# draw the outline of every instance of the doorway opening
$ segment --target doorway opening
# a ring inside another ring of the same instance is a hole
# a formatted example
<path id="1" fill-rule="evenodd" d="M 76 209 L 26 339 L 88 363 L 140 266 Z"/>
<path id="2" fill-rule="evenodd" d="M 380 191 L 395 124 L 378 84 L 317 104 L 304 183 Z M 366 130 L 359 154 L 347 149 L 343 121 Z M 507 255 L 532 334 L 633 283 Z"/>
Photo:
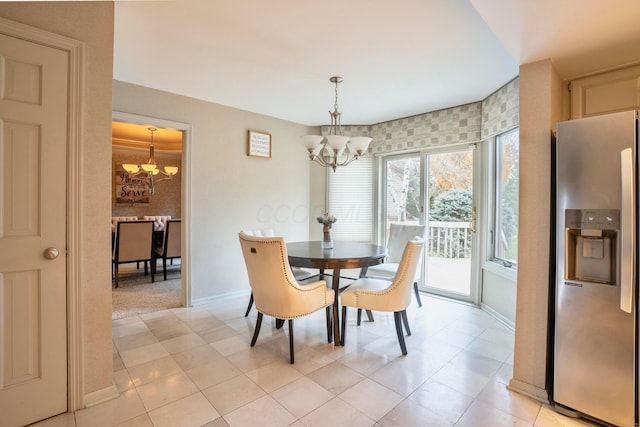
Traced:
<path id="1" fill-rule="evenodd" d="M 185 189 L 189 125 L 152 118 L 114 112 L 112 124 L 112 166 L 111 177 L 112 255 L 115 248 L 118 221 L 143 220 L 153 221 L 153 251 L 162 252 L 168 220 L 181 231 L 177 239 L 180 243 L 179 256 L 166 262 L 166 281 L 161 257 L 156 260 L 156 271 L 154 284 L 151 279 L 152 263 L 138 262 L 119 264 L 118 289 L 114 284 L 114 271 L 112 267 L 112 288 L 113 292 L 112 319 L 116 319 L 181 306 L 189 306 L 190 300 L 189 278 L 186 245 L 188 239 L 185 203 L 188 199 Z M 149 178 L 145 172 L 135 175 L 126 172 L 123 165 L 145 166 L 153 157 L 158 169 L 171 171 L 171 175 L 157 172 Z"/>

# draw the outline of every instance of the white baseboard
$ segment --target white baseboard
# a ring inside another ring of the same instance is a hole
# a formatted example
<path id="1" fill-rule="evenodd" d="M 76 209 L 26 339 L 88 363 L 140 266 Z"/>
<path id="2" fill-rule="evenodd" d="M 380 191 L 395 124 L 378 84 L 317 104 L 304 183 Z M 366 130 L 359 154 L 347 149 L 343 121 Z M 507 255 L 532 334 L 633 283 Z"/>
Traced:
<path id="1" fill-rule="evenodd" d="M 99 404 L 119 397 L 120 395 L 115 385 L 110 385 L 112 386 L 106 388 L 89 393 L 84 395 L 84 399 L 83 400 L 85 408 L 91 407 Z"/>
<path id="2" fill-rule="evenodd" d="M 508 327 L 513 330 L 515 330 L 515 323 L 491 307 L 481 302 L 480 307 L 481 307 L 483 311 L 485 311 Z"/>
<path id="3" fill-rule="evenodd" d="M 192 306 L 202 305 L 214 302 L 224 301 L 225 300 L 242 296 L 246 296 L 248 299 L 251 292 L 250 289 L 243 291 L 239 291 L 207 297 L 192 300 Z"/>

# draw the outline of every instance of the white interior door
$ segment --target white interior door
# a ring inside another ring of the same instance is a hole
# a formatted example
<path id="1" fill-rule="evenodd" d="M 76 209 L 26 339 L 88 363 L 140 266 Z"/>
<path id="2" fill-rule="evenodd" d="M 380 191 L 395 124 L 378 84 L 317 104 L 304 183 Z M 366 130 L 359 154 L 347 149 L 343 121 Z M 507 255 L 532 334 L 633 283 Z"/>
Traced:
<path id="1" fill-rule="evenodd" d="M 68 52 L 0 34 L 0 417 L 2 426 L 20 426 L 67 411 L 66 250 L 66 156 L 67 136 Z"/>

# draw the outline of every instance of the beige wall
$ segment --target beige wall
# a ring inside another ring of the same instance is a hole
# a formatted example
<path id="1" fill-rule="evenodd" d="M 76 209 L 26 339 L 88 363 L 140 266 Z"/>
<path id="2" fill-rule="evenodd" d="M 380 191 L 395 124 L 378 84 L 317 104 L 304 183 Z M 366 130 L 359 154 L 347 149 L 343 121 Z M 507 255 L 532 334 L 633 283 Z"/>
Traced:
<path id="1" fill-rule="evenodd" d="M 78 275 L 81 301 L 82 331 L 82 352 L 79 356 L 84 367 L 84 379 L 83 390 L 86 395 L 112 386 L 111 300 L 110 279 L 110 204 L 109 191 L 111 187 L 110 173 L 111 167 L 111 99 L 114 6 L 112 2 L 28 2 L 18 3 L 0 3 L 0 16 L 84 42 L 85 46 L 84 55 L 82 133 L 80 137 L 80 207 L 81 228 L 79 240 L 81 247 L 81 258 L 79 271 L 70 273 Z M 71 373 L 74 377 L 80 373 Z"/>
<path id="2" fill-rule="evenodd" d="M 310 164 L 299 137 L 311 131 L 308 127 L 269 117 L 122 82 L 113 81 L 113 111 L 189 124 L 191 134 L 183 151 L 185 158 L 183 163 L 188 171 L 188 206 L 183 205 L 183 220 L 188 222 L 188 240 L 190 259 L 192 299 L 195 304 L 236 293 L 248 293 L 249 286 L 237 236 L 240 229 L 271 228 L 288 240 L 305 240 L 309 238 L 309 213 L 320 209 L 311 208 L 310 183 Z M 261 131 L 272 134 L 272 158 L 267 159 L 246 156 L 247 130 Z"/>
<path id="3" fill-rule="evenodd" d="M 550 263 L 551 155 L 551 138 L 556 122 L 560 120 L 562 83 L 550 60 L 521 65 L 520 71 L 520 185 L 518 269 L 514 366 L 514 376 L 510 383 L 512 388 L 542 400 L 548 399 L 545 389 L 546 376 L 548 308 Z"/>

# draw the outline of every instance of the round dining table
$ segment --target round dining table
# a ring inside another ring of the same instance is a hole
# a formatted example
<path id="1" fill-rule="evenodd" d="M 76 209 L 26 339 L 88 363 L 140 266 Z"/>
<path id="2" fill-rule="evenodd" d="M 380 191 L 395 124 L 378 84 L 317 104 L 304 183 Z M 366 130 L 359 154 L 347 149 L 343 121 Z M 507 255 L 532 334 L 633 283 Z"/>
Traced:
<path id="1" fill-rule="evenodd" d="M 339 299 L 340 271 L 344 269 L 361 268 L 360 278 L 364 276 L 367 267 L 383 263 L 387 254 L 386 247 L 368 243 L 341 241 L 334 241 L 334 247 L 330 249 L 321 248 L 321 241 L 303 241 L 301 242 L 291 242 L 286 245 L 290 266 L 320 269 L 322 279 L 324 270 L 332 270 L 332 287 L 335 292 L 335 298 L 333 306 L 333 335 L 335 344 L 343 345 L 343 341 L 340 335 L 339 314 Z"/>

